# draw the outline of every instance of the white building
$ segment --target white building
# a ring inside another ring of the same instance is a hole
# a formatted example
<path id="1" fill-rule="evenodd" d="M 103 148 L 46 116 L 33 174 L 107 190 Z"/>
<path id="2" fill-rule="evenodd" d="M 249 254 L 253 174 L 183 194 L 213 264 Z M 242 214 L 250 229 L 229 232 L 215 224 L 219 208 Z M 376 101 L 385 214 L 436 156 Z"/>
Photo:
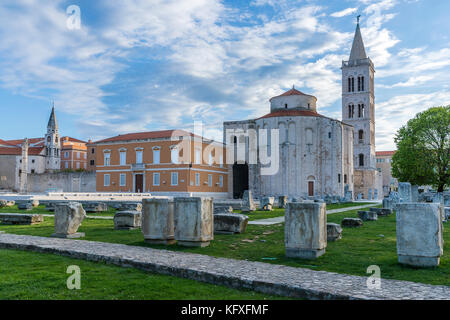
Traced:
<path id="1" fill-rule="evenodd" d="M 60 142 L 54 109 L 53 107 L 47 127 L 47 133 L 44 138 L 39 138 L 12 140 L 5 141 L 0 139 L 0 189 L 4 189 L 17 191 L 26 192 L 27 188 L 27 174 L 39 174 L 51 171 L 59 170 L 60 162 Z"/>

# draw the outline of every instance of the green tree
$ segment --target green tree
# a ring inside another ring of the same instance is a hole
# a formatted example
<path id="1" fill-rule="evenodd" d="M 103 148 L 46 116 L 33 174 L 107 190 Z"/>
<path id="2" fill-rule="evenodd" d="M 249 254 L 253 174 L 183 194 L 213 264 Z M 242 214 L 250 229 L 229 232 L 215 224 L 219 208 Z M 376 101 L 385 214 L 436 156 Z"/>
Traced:
<path id="1" fill-rule="evenodd" d="M 444 107 L 433 107 L 423 112 L 419 113 L 397 132 L 395 139 L 397 150 L 393 157 L 392 170 L 392 175 L 401 181 L 407 181 L 417 185 L 431 185 L 436 188 L 439 192 L 443 192 L 450 184 L 450 170 L 449 166 L 450 158 L 450 106 Z"/>

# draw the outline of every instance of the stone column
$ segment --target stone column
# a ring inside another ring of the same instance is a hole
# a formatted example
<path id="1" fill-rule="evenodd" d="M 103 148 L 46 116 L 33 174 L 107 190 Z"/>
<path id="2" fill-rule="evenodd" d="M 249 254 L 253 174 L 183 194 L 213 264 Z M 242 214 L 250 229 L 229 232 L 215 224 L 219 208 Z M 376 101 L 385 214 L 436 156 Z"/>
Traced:
<path id="1" fill-rule="evenodd" d="M 203 247 L 210 245 L 210 241 L 214 239 L 214 227 L 213 204 L 213 199 L 196 197 L 188 198 L 181 197 L 179 198 L 175 198 L 174 221 L 175 227 L 175 238 L 179 245 Z"/>
<path id="2" fill-rule="evenodd" d="M 242 212 L 244 213 L 247 212 L 255 211 L 256 209 L 253 199 L 252 192 L 251 190 L 245 190 L 243 196 Z"/>
<path id="3" fill-rule="evenodd" d="M 314 259 L 324 254 L 327 243 L 327 228 L 326 203 L 306 203 L 288 203 L 285 214 L 285 253 L 287 257 L 291 257 L 307 259 Z"/>
<path id="4" fill-rule="evenodd" d="M 55 207 L 55 232 L 51 237 L 66 238 L 80 238 L 85 236 L 85 234 L 77 232 L 82 222 L 86 216 L 85 211 L 80 203 L 74 202 L 70 202 L 63 204 L 57 204 Z"/>
<path id="5" fill-rule="evenodd" d="M 21 161 L 22 159 L 21 166 L 21 172 L 19 178 L 20 179 L 19 186 L 19 192 L 22 193 L 27 193 L 28 189 L 27 177 L 28 173 L 28 158 L 29 140 L 26 138 L 22 144 L 21 149 L 22 147 L 22 152 Z"/>
<path id="6" fill-rule="evenodd" d="M 142 230 L 146 242 L 154 244 L 166 244 L 166 245 L 175 243 L 174 236 L 174 204 L 173 200 L 169 201 L 169 199 L 143 199 Z"/>
<path id="7" fill-rule="evenodd" d="M 411 184 L 408 182 L 399 182 L 399 188 L 398 186 L 400 201 L 403 203 L 408 203 L 412 201 L 411 194 Z"/>
<path id="8" fill-rule="evenodd" d="M 396 206 L 397 228 L 397 251 L 399 263 L 420 267 L 430 267 L 439 265 L 440 261 L 440 257 L 443 253 L 443 231 L 442 229 L 443 207 L 438 204 L 432 203 L 401 203 Z"/>

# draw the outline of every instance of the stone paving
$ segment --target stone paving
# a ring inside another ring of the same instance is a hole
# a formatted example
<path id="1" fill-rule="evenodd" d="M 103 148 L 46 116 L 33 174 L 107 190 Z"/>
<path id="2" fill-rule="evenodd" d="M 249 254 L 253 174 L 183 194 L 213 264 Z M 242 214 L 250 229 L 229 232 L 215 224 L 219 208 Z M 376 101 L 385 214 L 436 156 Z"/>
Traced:
<path id="1" fill-rule="evenodd" d="M 269 294 L 274 294 L 291 297 L 314 299 L 433 299 L 446 300 L 450 299 L 450 287 L 428 285 L 404 281 L 381 279 L 381 289 L 369 289 L 366 284 L 368 278 L 285 266 L 258 262 L 211 257 L 211 256 L 108 243 L 7 234 L 0 234 L 0 248 L 25 250 L 58 254 L 74 258 L 92 261 L 102 261 L 112 264 L 125 267 L 133 267 L 147 271 L 191 279 L 199 281 L 241 289 L 247 289 Z"/>
<path id="2" fill-rule="evenodd" d="M 270 218 L 266 219 L 262 219 L 251 221 L 250 220 L 248 224 L 255 225 L 272 225 L 282 223 L 286 220 L 285 219 L 284 215 L 279 217 Z M 375 206 L 380 203 L 372 203 L 374 204 L 356 206 L 352 207 L 341 208 L 337 209 L 327 210 L 327 215 L 330 214 L 338 213 L 348 211 L 361 209 Z"/>

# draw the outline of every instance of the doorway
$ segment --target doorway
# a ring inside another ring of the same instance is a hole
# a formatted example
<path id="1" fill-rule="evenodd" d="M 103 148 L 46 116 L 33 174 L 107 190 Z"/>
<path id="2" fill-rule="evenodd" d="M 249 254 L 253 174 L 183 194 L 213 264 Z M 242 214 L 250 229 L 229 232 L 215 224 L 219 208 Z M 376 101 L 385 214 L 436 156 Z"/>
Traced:
<path id="1" fill-rule="evenodd" d="M 308 195 L 309 197 L 313 197 L 314 195 L 314 181 L 308 181 Z"/>
<path id="2" fill-rule="evenodd" d="M 248 177 L 249 171 L 248 164 L 239 164 L 235 163 L 233 166 L 233 198 L 236 199 L 241 199 L 243 195 L 244 191 L 249 189 Z"/>
<path id="3" fill-rule="evenodd" d="M 135 192 L 138 193 L 142 193 L 143 191 L 143 174 L 136 174 L 135 177 Z"/>

